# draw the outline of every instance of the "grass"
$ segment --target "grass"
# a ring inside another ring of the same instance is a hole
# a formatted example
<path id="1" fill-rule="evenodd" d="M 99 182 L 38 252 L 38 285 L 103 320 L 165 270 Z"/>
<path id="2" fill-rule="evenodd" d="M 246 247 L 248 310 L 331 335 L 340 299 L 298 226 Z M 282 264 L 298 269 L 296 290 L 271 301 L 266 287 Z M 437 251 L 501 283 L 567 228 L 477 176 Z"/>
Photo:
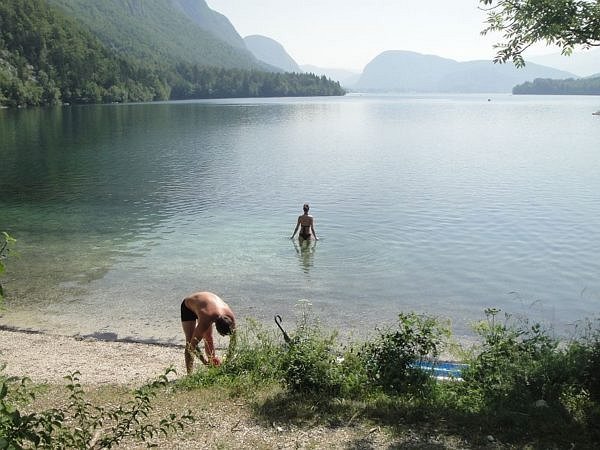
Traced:
<path id="1" fill-rule="evenodd" d="M 197 420 L 195 424 L 178 433 L 152 441 L 160 448 L 219 448 L 230 449 L 249 448 L 260 449 L 283 448 L 352 448 L 356 449 L 389 448 L 453 449 L 464 448 L 532 448 L 582 448 L 594 448 L 594 441 L 587 439 L 576 426 L 554 420 L 546 424 L 546 417 L 498 416 L 463 412 L 426 403 L 405 401 L 400 399 L 380 398 L 367 401 L 350 401 L 342 399 L 331 399 L 325 402 L 320 399 L 291 394 L 273 384 L 262 386 L 250 395 L 240 396 L 229 388 L 211 387 L 189 389 L 174 385 L 160 392 L 152 404 L 154 408 L 150 418 L 157 418 L 167 413 L 183 413 L 190 409 Z M 93 388 L 87 392 L 90 402 L 100 405 L 116 405 L 131 392 L 122 387 L 106 386 Z M 66 391 L 61 386 L 45 386 L 38 394 L 35 403 L 29 406 L 38 410 L 58 406 Z M 127 440 L 120 448 L 145 448 L 144 444 Z"/>

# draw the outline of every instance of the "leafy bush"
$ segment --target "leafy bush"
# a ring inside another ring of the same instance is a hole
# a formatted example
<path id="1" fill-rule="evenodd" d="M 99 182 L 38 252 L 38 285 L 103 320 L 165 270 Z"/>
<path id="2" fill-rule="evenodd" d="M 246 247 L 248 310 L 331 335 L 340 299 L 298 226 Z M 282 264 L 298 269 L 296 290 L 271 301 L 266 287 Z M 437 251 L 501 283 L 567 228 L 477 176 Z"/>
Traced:
<path id="1" fill-rule="evenodd" d="M 542 374 L 543 367 L 551 364 L 558 343 L 548 337 L 538 323 L 530 327 L 526 320 L 518 321 L 506 314 L 504 323 L 497 323 L 496 316 L 501 311 L 494 309 L 486 310 L 487 321 L 480 323 L 475 330 L 483 339 L 482 348 L 479 354 L 471 361 L 463 376 L 468 385 L 474 389 L 485 404 L 492 408 L 515 407 L 522 408 L 538 400 L 543 399 L 540 383 L 535 374 Z"/>
<path id="2" fill-rule="evenodd" d="M 412 313 L 400 313 L 398 320 L 398 330 L 383 330 L 377 339 L 364 345 L 362 352 L 367 373 L 372 383 L 388 393 L 395 394 L 407 391 L 421 393 L 431 384 L 431 378 L 427 372 L 415 366 L 417 362 L 438 356 L 450 331 L 434 317 Z"/>
<path id="3" fill-rule="evenodd" d="M 148 422 L 147 417 L 152 408 L 151 401 L 156 395 L 156 391 L 168 383 L 167 375 L 174 370 L 169 368 L 159 379 L 134 391 L 134 400 L 118 407 L 108 408 L 94 406 L 85 399 L 78 372 L 65 377 L 68 381 L 67 388 L 70 393 L 68 404 L 62 408 L 24 414 L 18 409 L 18 405 L 28 402 L 34 398 L 32 391 L 28 389 L 28 380 L 24 378 L 20 379 L 0 377 L 0 449 L 38 448 L 43 449 L 79 449 L 110 448 L 118 445 L 126 438 L 134 438 L 152 446 L 152 439 L 161 434 L 167 436 L 172 432 L 182 429 L 195 420 L 190 413 L 180 416 L 172 414 L 160 420 L 158 424 Z"/>
<path id="4" fill-rule="evenodd" d="M 336 331 L 326 336 L 317 321 L 313 320 L 309 309 L 311 304 L 304 302 L 300 304 L 301 312 L 300 320 L 295 334 L 281 358 L 281 368 L 284 386 L 290 391 L 296 393 L 310 394 L 329 397 L 337 395 L 341 390 L 341 373 L 338 363 L 343 360 L 335 345 L 337 335 Z"/>
<path id="5" fill-rule="evenodd" d="M 564 415 L 577 422 L 585 421 L 595 409 L 594 386 L 598 386 L 598 373 L 600 356 L 598 340 L 575 340 L 565 343 L 550 337 L 547 331 L 539 324 L 530 325 L 527 319 L 518 319 L 506 314 L 503 323 L 498 323 L 496 319 L 499 309 L 486 309 L 487 321 L 477 326 L 477 331 L 483 339 L 481 351 L 469 363 L 469 367 L 463 374 L 466 390 L 479 400 L 481 408 L 497 412 L 501 411 L 526 412 L 541 408 L 547 408 Z"/>
<path id="6" fill-rule="evenodd" d="M 285 349 L 281 343 L 277 341 L 275 333 L 267 329 L 256 321 L 248 318 L 244 326 L 238 327 L 235 334 L 231 336 L 227 353 L 221 366 L 208 368 L 200 366 L 198 370 L 179 382 L 182 386 L 192 388 L 200 386 L 209 386 L 219 383 L 242 389 L 254 390 L 257 384 L 266 384 L 278 381 L 281 377 L 280 366 L 281 357 Z"/>
<path id="7" fill-rule="evenodd" d="M 598 319 L 596 323 L 596 327 L 595 329 L 591 323 L 589 327 L 591 330 L 590 335 L 585 341 L 585 348 L 587 349 L 585 370 L 583 372 L 583 383 L 589 394 L 591 400 L 599 404 L 600 404 L 600 319 Z"/>
<path id="8" fill-rule="evenodd" d="M 326 396 L 339 395 L 353 397 L 362 396 L 367 381 L 362 361 L 357 352 L 352 349 L 342 351 L 336 341 L 338 335 L 334 332 L 327 337 L 309 310 L 309 304 L 302 302 L 300 306 L 300 319 L 289 343 L 284 343 L 276 331 L 267 329 L 254 320 L 247 320 L 247 326 L 239 328 L 229 346 L 227 354 L 222 365 L 218 367 L 202 368 L 180 382 L 181 386 L 190 387 L 207 386 L 224 383 L 239 391 L 254 392 L 257 385 L 280 383 L 292 393 L 311 394 Z"/>
<path id="9" fill-rule="evenodd" d="M 250 378 L 252 382 L 277 380 L 280 376 L 279 367 L 279 360 L 281 356 L 282 346 L 277 340 L 274 331 L 267 330 L 257 322 L 249 319 L 247 328 L 243 330 L 238 331 L 230 344 L 223 368 L 223 373 L 233 376 L 241 376 Z"/>
<path id="10" fill-rule="evenodd" d="M 17 241 L 7 233 L 3 231 L 0 235 L 0 275 L 4 274 L 5 268 L 4 261 L 7 257 L 10 250 L 10 245 L 15 243 Z M 4 297 L 4 293 L 3 288 L 0 282 L 0 304 Z"/>

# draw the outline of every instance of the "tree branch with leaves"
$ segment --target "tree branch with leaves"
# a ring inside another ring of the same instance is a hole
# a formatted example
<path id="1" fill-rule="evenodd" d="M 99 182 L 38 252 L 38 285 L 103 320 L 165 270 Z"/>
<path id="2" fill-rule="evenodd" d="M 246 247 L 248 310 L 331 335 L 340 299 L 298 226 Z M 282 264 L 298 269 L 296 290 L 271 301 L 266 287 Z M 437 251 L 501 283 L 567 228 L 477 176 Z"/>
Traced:
<path id="1" fill-rule="evenodd" d="M 480 0 L 480 8 L 487 12 L 486 26 L 480 34 L 484 35 L 497 32 L 503 34 L 503 42 L 493 45 L 498 50 L 493 62 L 505 63 L 510 60 L 518 67 L 523 67 L 525 63 L 522 53 L 535 43 L 542 42 L 559 47 L 563 55 L 570 55 L 576 46 L 582 46 L 587 49 L 596 46 L 600 46 L 600 4 L 598 0 Z"/>

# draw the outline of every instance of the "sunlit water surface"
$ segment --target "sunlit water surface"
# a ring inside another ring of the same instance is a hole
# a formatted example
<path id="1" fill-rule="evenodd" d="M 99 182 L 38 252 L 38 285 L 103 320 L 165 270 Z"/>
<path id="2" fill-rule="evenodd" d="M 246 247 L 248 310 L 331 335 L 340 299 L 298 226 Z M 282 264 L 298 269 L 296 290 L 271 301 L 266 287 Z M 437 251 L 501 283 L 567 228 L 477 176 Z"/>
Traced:
<path id="1" fill-rule="evenodd" d="M 600 105 L 595 97 L 431 96 L 350 96 L 339 98 L 239 100 L 77 107 L 0 111 L 0 227 L 19 239 L 2 280 L 8 297 L 0 324 L 72 335 L 76 333 L 180 343 L 179 304 L 185 295 L 198 290 L 213 290 L 230 303 L 240 318 L 253 317 L 273 327 L 272 316 L 279 313 L 292 329 L 300 300 L 308 300 L 316 317 L 337 329 L 359 334 L 393 322 L 400 311 L 423 312 L 450 319 L 457 335 L 470 335 L 472 323 L 483 318 L 485 308 L 494 307 L 548 324 L 566 334 L 580 319 L 597 315 L 600 295 L 600 117 L 591 115 Z M 289 238 L 304 201 L 311 202 L 319 243 L 302 250 Z"/>

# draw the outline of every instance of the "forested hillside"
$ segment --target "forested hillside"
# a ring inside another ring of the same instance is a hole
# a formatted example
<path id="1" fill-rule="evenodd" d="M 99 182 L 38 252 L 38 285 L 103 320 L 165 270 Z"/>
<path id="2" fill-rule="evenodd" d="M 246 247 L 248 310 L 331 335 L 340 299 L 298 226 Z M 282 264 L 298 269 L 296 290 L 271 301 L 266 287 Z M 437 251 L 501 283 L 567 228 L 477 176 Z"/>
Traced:
<path id="1" fill-rule="evenodd" d="M 121 58 L 109 50 L 73 20 L 51 11 L 43 0 L 0 0 L 0 105 L 8 106 L 53 104 L 59 102 L 142 101 L 168 98 L 170 91 L 166 79 L 150 67 Z"/>
<path id="2" fill-rule="evenodd" d="M 219 29 L 216 25 L 210 26 L 211 31 L 202 28 L 201 14 L 208 16 L 215 13 L 207 7 L 203 0 L 197 0 L 195 9 L 190 8 L 189 2 L 174 0 L 47 0 L 50 4 L 58 7 L 88 27 L 104 44 L 122 54 L 169 64 L 173 64 L 183 61 L 208 66 L 215 66 L 227 68 L 266 69 L 266 65 L 259 63 L 240 41 L 239 45 L 234 46 L 216 36 Z M 224 34 L 237 34 L 228 21 L 220 24 Z M 202 5 L 205 11 L 199 10 Z"/>
<path id="3" fill-rule="evenodd" d="M 513 88 L 513 94 L 529 94 L 552 95 L 600 95 L 600 76 L 578 79 L 568 78 L 570 79 L 549 79 L 537 78 L 532 82 L 528 82 L 518 85 Z"/>
<path id="4" fill-rule="evenodd" d="M 66 103 L 123 102 L 199 98 L 268 96 L 343 95 L 343 91 L 338 84 L 324 78 L 306 74 L 276 74 L 258 70 L 258 66 L 240 64 L 241 68 L 229 68 L 225 65 L 208 64 L 183 57 L 161 58 L 159 54 L 152 54 L 149 49 L 129 52 L 123 47 L 118 50 L 113 46 L 108 46 L 83 24 L 42 0 L 0 0 L 0 107 L 33 106 Z M 142 15 L 154 0 L 128 0 L 128 4 Z M 96 2 L 87 0 L 88 5 L 102 4 L 109 5 L 111 0 Z M 223 42 L 223 48 L 235 49 Z"/>
<path id="5" fill-rule="evenodd" d="M 196 65 L 182 64 L 177 65 L 177 71 L 183 80 L 173 88 L 171 98 L 175 100 L 195 98 L 224 98 L 267 97 L 308 96 L 329 96 L 344 95 L 345 91 L 340 86 L 339 82 L 334 82 L 324 76 L 318 76 L 310 74 L 266 72 L 238 69 L 203 68 Z"/>

